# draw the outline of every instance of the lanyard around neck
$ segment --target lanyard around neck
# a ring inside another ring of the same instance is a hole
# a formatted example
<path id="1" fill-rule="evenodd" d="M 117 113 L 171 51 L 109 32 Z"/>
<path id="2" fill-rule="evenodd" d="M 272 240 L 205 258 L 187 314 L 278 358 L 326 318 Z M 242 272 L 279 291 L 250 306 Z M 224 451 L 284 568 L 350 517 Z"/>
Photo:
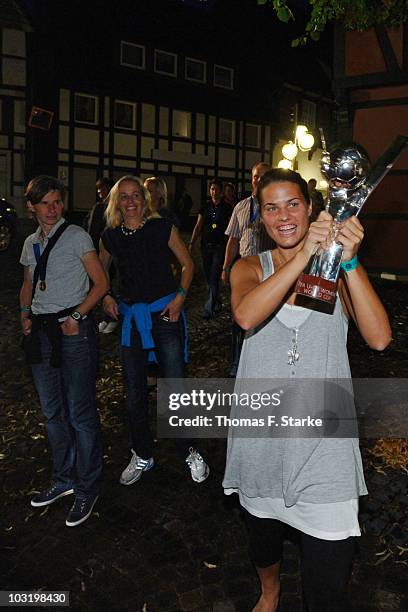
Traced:
<path id="1" fill-rule="evenodd" d="M 255 201 L 252 195 L 250 197 L 250 214 L 249 219 L 251 224 L 255 222 L 259 216 L 259 207 L 256 211 L 255 208 Z"/>

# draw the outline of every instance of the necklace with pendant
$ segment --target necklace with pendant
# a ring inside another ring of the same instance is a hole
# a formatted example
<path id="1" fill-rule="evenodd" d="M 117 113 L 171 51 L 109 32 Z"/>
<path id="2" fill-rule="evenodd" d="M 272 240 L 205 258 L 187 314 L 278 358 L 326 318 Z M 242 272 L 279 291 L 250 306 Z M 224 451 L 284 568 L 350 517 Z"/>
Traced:
<path id="1" fill-rule="evenodd" d="M 144 225 L 146 221 L 147 220 L 144 220 L 135 228 L 134 229 L 128 228 L 127 229 L 122 221 L 121 228 L 121 230 L 124 236 L 131 236 L 137 233 Z"/>
<path id="2" fill-rule="evenodd" d="M 292 366 L 296 365 L 296 364 L 300 357 L 300 355 L 298 351 L 298 336 L 299 330 L 298 328 L 294 328 L 293 330 L 292 328 L 292 346 L 288 351 L 287 353 L 288 357 L 288 365 Z"/>
<path id="3" fill-rule="evenodd" d="M 299 328 L 294 328 L 290 331 L 292 331 L 292 336 L 291 345 L 287 353 L 288 360 L 287 363 L 291 366 L 295 366 L 299 359 L 300 355 L 298 349 L 298 340 Z M 281 259 L 280 253 L 276 251 L 275 257 L 276 267 L 274 264 L 275 271 L 285 264 L 286 262 Z"/>

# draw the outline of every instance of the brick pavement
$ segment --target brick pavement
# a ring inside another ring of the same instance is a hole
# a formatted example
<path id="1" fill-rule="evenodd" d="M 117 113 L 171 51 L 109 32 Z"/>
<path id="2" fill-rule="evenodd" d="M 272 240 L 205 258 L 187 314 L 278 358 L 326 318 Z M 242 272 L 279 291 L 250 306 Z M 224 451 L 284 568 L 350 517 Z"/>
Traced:
<path id="1" fill-rule="evenodd" d="M 249 612 L 257 599 L 258 584 L 246 550 L 246 537 L 236 499 L 224 497 L 221 487 L 226 443 L 221 440 L 204 440 L 199 449 L 210 459 L 211 476 L 199 486 L 190 480 L 182 461 L 178 459 L 172 441 L 159 439 L 155 455 L 159 464 L 132 487 L 122 487 L 116 482 L 127 460 L 126 440 L 119 368 L 116 359 L 115 337 L 102 336 L 102 369 L 98 385 L 104 436 L 105 476 L 102 496 L 91 519 L 77 528 L 67 529 L 63 523 L 70 504 L 69 497 L 43 510 L 32 509 L 28 503 L 33 490 L 44 487 L 48 480 L 49 461 L 42 421 L 30 376 L 18 347 L 18 325 L 16 292 L 22 277 L 16 263 L 19 247 L 16 243 L 8 254 L 0 254 L 0 347 L 3 365 L 0 374 L 2 412 L 0 418 L 2 441 L 0 468 L 3 508 L 1 514 L 1 545 L 3 562 L 0 580 L 1 589 L 70 590 L 72 610 L 89 611 L 119 610 L 157 612 L 192 610 L 196 612 Z M 354 609 L 360 612 L 407 610 L 406 567 L 380 555 L 384 546 L 380 534 L 374 535 L 368 530 L 361 539 L 351 584 Z M 228 307 L 213 321 L 205 324 L 199 315 L 204 291 L 201 283 L 197 282 L 191 292 L 189 309 L 191 362 L 189 376 L 223 376 L 227 373 L 229 353 L 229 322 Z M 281 612 L 301 611 L 297 545 L 287 542 L 282 573 Z M 372 484 L 375 491 L 392 482 L 406 488 L 399 474 L 387 472 L 391 477 Z M 362 372 L 368 359 L 358 357 Z M 359 347 L 355 354 L 364 354 L 364 348 Z M 406 347 L 402 359 L 407 363 Z"/>

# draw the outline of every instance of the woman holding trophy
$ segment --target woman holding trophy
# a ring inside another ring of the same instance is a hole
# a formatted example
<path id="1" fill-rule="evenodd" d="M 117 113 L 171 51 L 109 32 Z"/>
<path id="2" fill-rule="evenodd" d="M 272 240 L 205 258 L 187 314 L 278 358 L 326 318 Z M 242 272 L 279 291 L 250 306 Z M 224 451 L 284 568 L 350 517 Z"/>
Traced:
<path id="1" fill-rule="evenodd" d="M 250 331 L 244 343 L 237 379 L 284 379 L 292 382 L 311 378 L 345 380 L 351 378 L 346 346 L 348 319 L 353 318 L 365 342 L 373 349 L 384 350 L 391 340 L 391 332 L 386 312 L 356 256 L 365 232 L 357 217 L 352 216 L 337 224 L 328 212 L 322 211 L 316 221 L 310 224 L 311 206 L 306 182 L 296 172 L 274 168 L 265 173 L 258 185 L 257 196 L 265 229 L 277 245 L 275 249 L 237 261 L 231 274 L 232 306 L 235 319 L 242 328 Z M 348 610 L 347 591 L 356 536 L 360 535 L 358 520 L 358 497 L 367 494 L 358 442 L 355 437 L 285 438 L 278 435 L 262 438 L 234 437 L 233 432 L 229 437 L 226 470 L 223 484 L 226 494 L 237 492 L 248 523 L 251 557 L 256 567 L 261 583 L 262 592 L 254 612 L 275 612 L 279 598 L 279 575 L 285 527 L 289 525 L 300 532 L 303 590 L 309 612 L 331 612 Z M 336 301 L 332 314 L 296 305 L 295 284 L 313 255 L 329 246 L 334 240 L 343 247 L 342 261 Z"/>

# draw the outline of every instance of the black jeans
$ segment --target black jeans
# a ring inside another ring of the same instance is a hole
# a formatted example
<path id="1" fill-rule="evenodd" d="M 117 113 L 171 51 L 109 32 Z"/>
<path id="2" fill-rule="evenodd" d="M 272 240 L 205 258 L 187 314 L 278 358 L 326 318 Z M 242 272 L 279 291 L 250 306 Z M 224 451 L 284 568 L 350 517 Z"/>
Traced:
<path id="1" fill-rule="evenodd" d="M 203 267 L 208 289 L 208 298 L 206 303 L 204 306 L 204 314 L 209 316 L 213 315 L 219 302 L 218 298 L 220 278 L 221 276 L 225 253 L 225 244 L 218 245 L 214 244 L 209 244 L 201 243 L 201 250 Z"/>
<path id="2" fill-rule="evenodd" d="M 350 608 L 347 591 L 347 586 L 351 575 L 352 561 L 355 549 L 356 541 L 355 537 L 350 537 L 344 540 L 329 541 L 316 538 L 300 532 L 301 560 L 301 571 L 304 597 L 308 612 L 348 612 Z M 245 517 L 249 532 L 249 548 L 251 558 L 256 567 L 264 568 L 274 564 L 281 560 L 282 556 L 283 542 L 285 538 L 286 525 L 279 521 L 267 518 L 259 518 L 244 510 Z"/>
<path id="3" fill-rule="evenodd" d="M 127 394 L 127 405 L 130 430 L 131 447 L 143 460 L 152 457 L 153 447 L 153 438 L 149 423 L 147 375 L 148 357 L 148 351 L 143 349 L 139 333 L 133 324 L 130 347 L 120 346 L 120 354 Z M 160 370 L 160 375 L 164 378 L 184 378 L 184 334 L 183 323 L 180 316 L 178 322 L 163 321 L 159 313 L 152 313 L 152 333 L 155 345 L 155 352 Z M 186 455 L 191 441 L 181 439 L 176 442 L 180 454 Z"/>

